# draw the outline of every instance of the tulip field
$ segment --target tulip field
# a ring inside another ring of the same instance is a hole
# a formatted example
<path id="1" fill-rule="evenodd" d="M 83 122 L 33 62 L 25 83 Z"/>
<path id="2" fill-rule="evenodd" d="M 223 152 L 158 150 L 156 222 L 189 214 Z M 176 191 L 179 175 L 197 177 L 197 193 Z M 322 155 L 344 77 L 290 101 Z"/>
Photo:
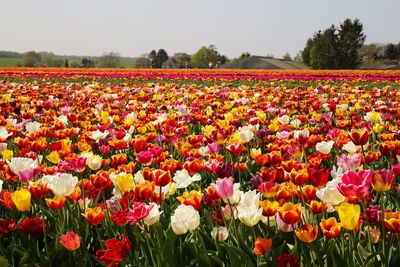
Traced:
<path id="1" fill-rule="evenodd" d="M 1 68 L 0 73 L 0 266 L 302 266 L 400 266 L 400 71 L 275 71 L 249 70 L 57 69 Z"/>

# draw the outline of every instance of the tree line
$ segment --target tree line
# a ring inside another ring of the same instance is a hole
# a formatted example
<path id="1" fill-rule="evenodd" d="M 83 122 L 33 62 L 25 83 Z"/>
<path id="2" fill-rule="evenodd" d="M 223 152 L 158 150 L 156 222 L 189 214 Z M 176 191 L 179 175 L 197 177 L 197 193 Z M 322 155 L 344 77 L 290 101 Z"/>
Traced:
<path id="1" fill-rule="evenodd" d="M 293 59 L 294 61 L 301 62 L 314 69 L 354 69 L 359 68 L 362 63 L 365 66 L 387 63 L 387 61 L 400 61 L 400 43 L 378 44 L 364 44 L 367 35 L 364 33 L 363 24 L 357 19 L 346 19 L 338 26 L 332 25 L 326 29 L 315 32 L 313 36 L 307 40 L 305 47 Z M 135 66 L 139 68 L 217 68 L 223 65 L 226 67 L 247 58 L 252 55 L 248 52 L 244 52 L 238 57 L 231 59 L 219 52 L 214 44 L 207 46 L 203 46 L 192 55 L 184 52 L 179 52 L 169 56 L 167 52 L 163 49 L 153 50 L 135 59 Z M 90 68 L 94 67 L 115 68 L 120 67 L 121 58 L 119 53 L 113 52 L 104 53 L 101 57 L 72 57 L 58 56 L 50 52 L 40 52 L 30 51 L 22 54 L 17 52 L 7 51 L 0 51 L 0 58 L 21 58 L 18 64 L 25 67 L 77 67 Z M 286 52 L 282 57 L 285 60 L 292 60 L 290 54 Z M 399 62 L 391 62 L 391 64 L 399 64 Z M 271 53 L 267 57 L 274 57 Z"/>
<path id="2" fill-rule="evenodd" d="M 71 67 L 76 68 L 80 67 L 87 68 L 98 67 L 111 68 L 115 68 L 119 66 L 120 58 L 119 54 L 115 52 L 104 53 L 101 57 L 72 57 L 72 59 L 68 60 L 68 57 L 58 56 L 51 52 L 44 52 L 28 51 L 20 56 L 21 60 L 19 61 L 18 66 L 27 67 Z M 2 55 L 0 52 L 0 58 Z"/>
<path id="3" fill-rule="evenodd" d="M 324 30 L 320 30 L 308 39 L 304 48 L 301 53 L 303 63 L 315 69 L 357 69 L 361 64 L 366 65 L 376 63 L 382 63 L 386 60 L 400 60 L 400 43 L 396 45 L 391 43 L 384 45 L 373 44 L 365 45 L 366 34 L 363 31 L 363 24 L 357 19 L 345 19 L 338 27 L 333 25 Z"/>

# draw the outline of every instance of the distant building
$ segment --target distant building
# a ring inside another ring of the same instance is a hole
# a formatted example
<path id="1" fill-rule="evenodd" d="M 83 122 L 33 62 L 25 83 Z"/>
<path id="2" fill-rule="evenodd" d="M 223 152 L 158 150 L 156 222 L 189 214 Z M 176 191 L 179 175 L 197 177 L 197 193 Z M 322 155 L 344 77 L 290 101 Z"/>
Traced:
<path id="1" fill-rule="evenodd" d="M 223 66 L 224 68 L 235 69 L 273 69 L 294 70 L 304 70 L 310 68 L 301 63 L 289 60 L 280 59 L 268 57 L 256 56 L 251 56 L 229 66 Z"/>

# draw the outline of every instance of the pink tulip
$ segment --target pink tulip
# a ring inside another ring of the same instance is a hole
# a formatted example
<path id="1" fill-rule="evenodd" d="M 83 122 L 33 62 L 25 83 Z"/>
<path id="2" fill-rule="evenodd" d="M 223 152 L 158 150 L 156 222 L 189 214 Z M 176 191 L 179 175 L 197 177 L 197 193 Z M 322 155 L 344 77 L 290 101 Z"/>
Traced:
<path id="1" fill-rule="evenodd" d="M 80 157 L 77 159 L 75 159 L 71 160 L 70 165 L 71 169 L 75 171 L 80 173 L 84 171 L 85 171 L 86 165 L 86 158 Z"/>
<path id="2" fill-rule="evenodd" d="M 34 176 L 34 168 L 26 168 L 28 169 L 19 170 L 18 174 L 21 182 L 28 182 L 33 180 Z"/>
<path id="3" fill-rule="evenodd" d="M 344 171 L 349 170 L 354 170 L 361 165 L 362 161 L 362 155 L 360 154 L 355 154 L 351 156 L 348 156 L 344 154 L 337 156 L 337 161 L 338 167 L 342 168 Z"/>
<path id="4" fill-rule="evenodd" d="M 337 187 L 340 193 L 351 201 L 358 199 L 365 198 L 368 193 L 370 188 L 373 172 L 374 171 L 368 170 L 362 170 L 357 173 L 351 169 L 350 171 L 346 172 L 339 181 Z"/>
<path id="5" fill-rule="evenodd" d="M 222 199 L 226 199 L 230 198 L 233 194 L 233 179 L 231 176 L 230 178 L 226 178 L 218 180 L 216 182 L 213 186 L 215 189 L 217 193 Z"/>

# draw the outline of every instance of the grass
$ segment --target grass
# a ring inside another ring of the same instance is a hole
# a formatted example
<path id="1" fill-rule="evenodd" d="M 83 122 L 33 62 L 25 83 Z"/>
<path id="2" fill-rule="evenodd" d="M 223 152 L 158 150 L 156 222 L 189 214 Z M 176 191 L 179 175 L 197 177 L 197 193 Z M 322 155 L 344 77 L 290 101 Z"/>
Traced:
<path id="1" fill-rule="evenodd" d="M 136 62 L 132 59 L 121 59 L 119 63 L 119 66 L 117 67 L 128 68 L 135 68 L 136 66 Z"/>
<path id="2" fill-rule="evenodd" d="M 18 58 L 1 58 L 0 56 L 0 67 L 13 67 L 17 66 L 17 63 L 22 59 Z M 130 59 L 122 58 L 119 63 L 118 68 L 135 68 L 136 64 L 136 62 L 132 59 Z M 78 60 L 79 63 L 82 60 Z"/>
<path id="3" fill-rule="evenodd" d="M 20 58 L 0 58 L 0 67 L 15 67 L 20 60 Z"/>

